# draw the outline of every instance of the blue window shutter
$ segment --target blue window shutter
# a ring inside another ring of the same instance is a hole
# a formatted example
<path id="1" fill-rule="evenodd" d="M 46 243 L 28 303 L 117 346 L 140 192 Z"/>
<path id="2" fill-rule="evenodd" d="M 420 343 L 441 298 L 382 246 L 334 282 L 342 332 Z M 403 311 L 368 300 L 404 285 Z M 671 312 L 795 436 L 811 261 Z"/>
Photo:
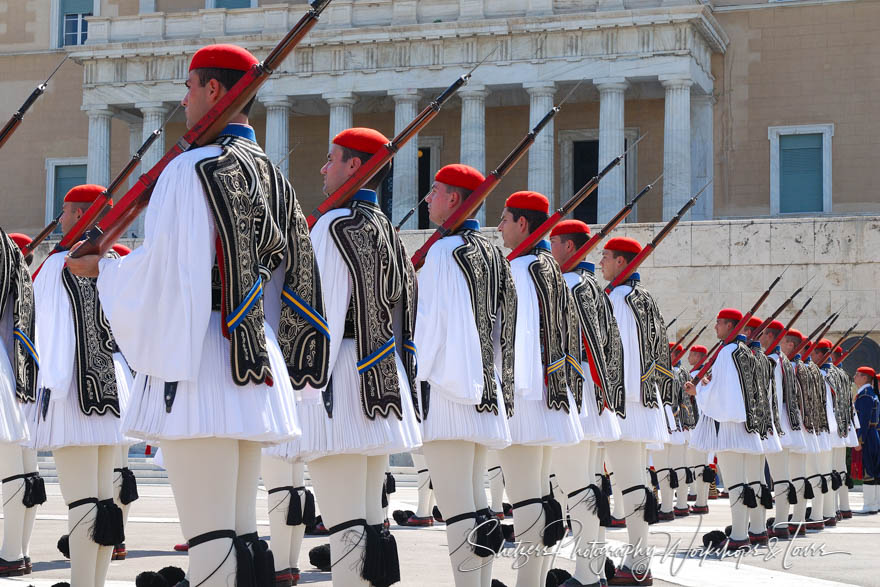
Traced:
<path id="1" fill-rule="evenodd" d="M 816 134 L 786 135 L 780 136 L 779 146 L 780 178 L 780 213 L 823 212 L 823 134 Z"/>
<path id="2" fill-rule="evenodd" d="M 250 8 L 251 4 L 250 0 L 215 0 L 215 7 L 218 8 L 234 9 L 245 8 Z"/>
<path id="3" fill-rule="evenodd" d="M 73 13 L 78 14 L 92 14 L 93 8 L 94 7 L 93 0 L 62 0 L 61 7 L 61 14 L 69 14 Z"/>
<path id="4" fill-rule="evenodd" d="M 54 190 L 54 198 L 52 214 L 53 218 L 60 213 L 65 195 L 72 188 L 86 183 L 87 165 L 60 165 L 55 167 Z M 60 224 L 58 229 L 60 232 Z"/>

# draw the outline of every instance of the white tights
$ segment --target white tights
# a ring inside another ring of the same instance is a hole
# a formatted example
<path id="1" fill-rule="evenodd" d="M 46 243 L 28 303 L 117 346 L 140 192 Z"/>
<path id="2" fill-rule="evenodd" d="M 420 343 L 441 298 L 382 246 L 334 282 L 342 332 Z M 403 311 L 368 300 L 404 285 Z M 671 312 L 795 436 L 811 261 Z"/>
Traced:
<path id="1" fill-rule="evenodd" d="M 221 530 L 234 530 L 238 536 L 256 532 L 256 498 L 261 457 L 260 445 L 254 442 L 222 438 L 201 438 L 181 440 L 163 440 L 162 445 L 164 460 L 175 499 L 183 535 L 188 540 L 209 532 Z M 225 586 L 234 579 L 237 565 L 231 538 L 219 538 L 190 547 L 188 578 L 193 587 Z"/>
<path id="2" fill-rule="evenodd" d="M 623 513 L 627 521 L 628 544 L 632 545 L 621 564 L 640 576 L 646 574 L 650 565 L 650 557 L 647 552 L 648 525 L 641 510 L 636 514 L 637 508 L 642 507 L 646 500 L 645 492 L 641 490 L 633 490 L 624 495 L 623 492 L 633 487 L 644 486 L 651 492 L 650 484 L 646 484 L 647 453 L 644 443 L 621 440 L 606 443 L 606 458 L 614 473 L 612 478 L 621 492 L 623 507 Z"/>
<path id="3" fill-rule="evenodd" d="M 4 516 L 2 549 L 0 549 L 0 558 L 9 561 L 17 561 L 29 555 L 29 543 L 36 515 L 36 507 L 26 508 L 23 503 L 24 479 L 18 479 L 2 485 L 3 512 Z M 0 443 L 0 479 L 37 471 L 36 452 L 16 444 Z"/>
<path id="4" fill-rule="evenodd" d="M 751 454 L 745 455 L 746 473 L 748 482 L 755 492 L 756 495 L 757 507 L 750 509 L 748 513 L 749 517 L 749 531 L 754 534 L 760 534 L 766 531 L 766 510 L 761 503 L 760 499 L 762 487 L 765 483 L 765 457 L 762 453 L 757 455 Z"/>
<path id="5" fill-rule="evenodd" d="M 298 567 L 298 559 L 305 532 L 305 524 L 294 526 L 287 525 L 288 510 L 291 506 L 291 495 L 289 491 L 281 491 L 268 494 L 268 514 L 270 525 L 271 548 L 274 557 L 275 571 L 279 572 Z M 304 487 L 304 464 L 300 462 L 292 464 L 282 459 L 263 454 L 261 468 L 263 483 L 267 491 L 280 487 Z M 305 502 L 305 491 L 299 491 L 300 505 L 304 510 Z"/>
<path id="6" fill-rule="evenodd" d="M 381 503 L 381 490 L 388 459 L 387 455 L 367 457 L 363 455 L 344 454 L 323 457 L 309 462 L 309 469 L 316 495 L 320 500 L 323 523 L 329 528 L 351 520 L 364 519 L 371 525 L 383 523 L 384 519 Z M 369 587 L 369 583 L 361 578 L 362 560 L 366 544 L 365 529 L 361 526 L 355 526 L 330 535 L 332 578 L 334 584 L 355 587 L 360 586 Z"/>
<path id="7" fill-rule="evenodd" d="M 433 483 L 426 459 L 425 454 L 412 453 L 413 464 L 417 472 L 418 494 L 418 505 L 415 514 L 418 517 L 427 517 L 432 515 L 434 500 L 434 493 L 431 487 Z M 440 508 L 444 516 L 448 515 Z"/>
<path id="8" fill-rule="evenodd" d="M 113 466 L 118 446 L 73 446 L 53 450 L 62 495 L 66 504 L 90 497 L 100 500 L 113 499 Z M 71 587 L 91 587 L 105 583 L 113 550 L 113 546 L 100 546 L 92 540 L 90 531 L 96 519 L 97 506 L 91 502 L 68 510 L 68 526 L 71 567 Z"/>
<path id="9" fill-rule="evenodd" d="M 489 449 L 487 457 L 487 463 L 490 488 L 491 502 L 490 507 L 495 512 L 503 512 L 504 477 L 501 467 L 498 451 Z"/>
<path id="10" fill-rule="evenodd" d="M 842 483 L 841 487 L 837 491 L 837 496 L 840 511 L 850 512 L 851 508 L 849 500 L 849 490 L 845 483 L 847 478 L 846 457 L 846 448 L 833 448 L 833 468 L 840 474 Z"/>
<path id="11" fill-rule="evenodd" d="M 707 506 L 708 495 L 710 484 L 703 480 L 703 466 L 709 463 L 706 453 L 688 447 L 686 450 L 686 456 L 687 464 L 693 472 L 694 478 L 694 492 L 696 496 L 695 506 Z"/>

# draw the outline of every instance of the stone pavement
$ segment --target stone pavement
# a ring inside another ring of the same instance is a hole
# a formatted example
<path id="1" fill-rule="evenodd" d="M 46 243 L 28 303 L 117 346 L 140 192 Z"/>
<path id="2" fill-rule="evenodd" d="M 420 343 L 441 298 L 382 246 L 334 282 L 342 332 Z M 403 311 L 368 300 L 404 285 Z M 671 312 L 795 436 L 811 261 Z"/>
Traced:
<path id="1" fill-rule="evenodd" d="M 749 585 L 820 587 L 835 585 L 880 586 L 880 573 L 876 564 L 880 535 L 880 515 L 855 517 L 827 530 L 790 542 L 782 542 L 770 549 L 763 548 L 740 559 L 686 558 L 681 554 L 691 546 L 699 547 L 704 531 L 723 528 L 729 521 L 728 500 L 709 501 L 711 513 L 701 519 L 694 516 L 652 526 L 650 544 L 656 547 L 652 569 L 656 585 L 710 586 Z M 186 568 L 186 555 L 172 550 L 174 544 L 183 541 L 169 486 L 140 485 L 141 499 L 133 504 L 127 530 L 128 560 L 111 563 L 108 587 L 131 587 L 138 573 L 172 564 Z M 39 511 L 31 548 L 34 570 L 31 576 L 0 580 L 0 587 L 47 587 L 69 578 L 69 564 L 54 547 L 58 538 L 66 529 L 66 511 L 57 485 L 49 484 L 47 488 L 49 500 Z M 448 561 L 444 526 L 439 524 L 431 528 L 419 529 L 392 527 L 399 546 L 403 584 L 433 587 L 453 585 Z M 322 537 L 306 537 L 300 561 L 303 585 L 330 585 L 329 574 L 312 569 L 308 562 L 308 550 L 327 541 Z M 514 551 L 507 548 L 495 563 L 493 575 L 510 587 L 515 586 Z M 574 550 L 590 548 L 586 545 L 575 546 L 576 538 L 569 536 L 557 551 L 553 566 L 573 570 Z M 391 497 L 391 509 L 416 509 L 417 497 L 415 488 L 400 488 Z M 258 517 L 261 535 L 268 535 L 265 491 L 260 490 L 258 505 Z M 625 530 L 608 531 L 608 547 L 613 557 L 626 537 Z M 852 493 L 851 504 L 855 511 L 862 507 L 861 493 Z"/>

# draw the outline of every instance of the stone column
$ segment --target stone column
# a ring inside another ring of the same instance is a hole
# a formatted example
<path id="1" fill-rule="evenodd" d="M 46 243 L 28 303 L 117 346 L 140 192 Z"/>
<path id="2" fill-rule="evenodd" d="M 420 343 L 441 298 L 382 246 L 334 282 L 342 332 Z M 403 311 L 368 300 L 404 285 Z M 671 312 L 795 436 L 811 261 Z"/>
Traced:
<path id="1" fill-rule="evenodd" d="M 489 170 L 485 170 L 485 145 L 486 141 L 485 102 L 488 93 L 485 86 L 466 86 L 457 93 L 462 101 L 461 120 L 461 128 L 460 159 L 462 163 L 473 167 L 485 174 Z M 481 206 L 478 210 L 476 216 L 481 223 L 485 225 L 485 207 Z"/>
<path id="2" fill-rule="evenodd" d="M 110 127 L 113 111 L 106 105 L 95 105 L 87 108 L 89 120 L 87 175 L 87 183 L 105 186 L 110 182 Z"/>
<path id="3" fill-rule="evenodd" d="M 396 224 L 415 205 L 421 196 L 418 192 L 418 139 L 416 134 L 398 152 L 394 158 L 393 177 L 392 221 Z M 395 103 L 395 133 L 401 132 L 415 117 L 418 113 L 419 94 L 414 88 L 388 91 Z M 418 214 L 413 214 L 407 222 L 403 225 L 402 229 L 418 229 Z"/>
<path id="4" fill-rule="evenodd" d="M 554 122 L 550 122 L 541 132 L 528 152 L 528 189 L 544 194 L 550 201 L 551 211 L 557 204 L 554 195 L 554 177 L 555 173 L 554 160 Z M 530 97 L 530 128 L 534 127 L 547 113 L 554 105 L 555 83 L 551 82 L 535 82 L 522 84 Z"/>
<path id="5" fill-rule="evenodd" d="M 330 109 L 329 142 L 332 142 L 333 138 L 342 131 L 352 127 L 352 111 L 355 100 L 354 94 L 350 92 L 339 92 L 335 93 L 327 93 L 322 96 L 329 105 Z"/>
<path id="6" fill-rule="evenodd" d="M 708 95 L 694 94 L 691 98 L 691 159 L 692 171 L 691 192 L 695 195 L 710 179 L 714 178 L 714 170 L 713 113 L 715 101 L 714 96 Z M 713 186 L 709 185 L 691 211 L 691 220 L 708 220 L 714 217 L 714 201 Z"/>
<path id="7" fill-rule="evenodd" d="M 143 120 L 129 122 L 129 154 L 132 155 L 139 149 L 143 142 Z M 138 168 L 129 176 L 128 187 L 131 188 L 136 182 L 141 172 Z"/>
<path id="8" fill-rule="evenodd" d="M 277 164 L 285 177 L 289 177 L 289 159 L 287 155 L 289 148 L 289 121 L 291 106 L 288 96 L 268 96 L 261 100 L 267 109 L 266 128 L 266 153 L 272 165 Z"/>
<path id="9" fill-rule="evenodd" d="M 600 170 L 623 151 L 625 146 L 624 123 L 624 93 L 628 85 L 624 78 L 594 80 L 600 95 L 599 136 L 598 166 Z M 605 176 L 598 188 L 597 221 L 603 223 L 611 219 L 626 203 L 625 178 L 625 162 L 621 163 Z"/>
<path id="10" fill-rule="evenodd" d="M 148 102 L 134 104 L 143 113 L 142 142 L 146 140 L 154 130 L 162 127 L 170 109 L 162 102 Z M 165 154 L 165 133 L 162 132 L 143 156 L 139 169 L 136 173 L 140 175 L 150 170 Z M 144 213 L 142 213 L 129 229 L 130 233 L 143 238 L 144 230 Z"/>
<path id="11" fill-rule="evenodd" d="M 664 149 L 663 180 L 663 221 L 669 220 L 691 196 L 691 133 L 690 88 L 693 82 L 688 78 L 659 76 L 665 91 Z M 683 219 L 690 220 L 690 213 Z"/>

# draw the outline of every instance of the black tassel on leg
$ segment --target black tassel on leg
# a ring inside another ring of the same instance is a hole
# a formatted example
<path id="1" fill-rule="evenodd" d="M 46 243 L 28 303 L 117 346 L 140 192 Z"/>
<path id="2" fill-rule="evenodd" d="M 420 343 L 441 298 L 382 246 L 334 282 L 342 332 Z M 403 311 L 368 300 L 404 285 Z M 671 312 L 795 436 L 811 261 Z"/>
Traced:
<path id="1" fill-rule="evenodd" d="M 746 484 L 741 484 L 742 488 L 742 499 L 745 506 L 751 509 L 756 508 L 758 504 L 757 499 L 756 493 L 750 485 Z M 729 490 L 733 490 L 732 486 Z"/>
<path id="2" fill-rule="evenodd" d="M 299 493 L 295 488 L 291 488 L 289 492 L 290 494 L 290 498 L 286 521 L 286 525 L 291 526 L 297 526 L 303 524 L 303 511 L 301 499 Z"/>
<path id="3" fill-rule="evenodd" d="M 845 475 L 846 479 L 845 482 L 845 486 L 850 490 L 854 488 L 854 483 L 851 476 L 848 472 L 843 472 L 842 475 Z"/>
<path id="4" fill-rule="evenodd" d="M 770 489 L 768 485 L 761 484 L 761 490 L 760 499 L 762 507 L 766 509 L 772 509 L 774 505 L 773 500 L 772 494 Z"/>
<path id="5" fill-rule="evenodd" d="M 824 494 L 828 492 L 828 484 L 825 475 L 820 475 L 821 485 L 821 493 Z"/>
<path id="6" fill-rule="evenodd" d="M 385 488 L 387 494 L 392 494 L 396 492 L 396 481 L 394 477 L 391 472 L 386 472 L 385 477 Z"/>
<path id="7" fill-rule="evenodd" d="M 366 542 L 361 577 L 375 587 L 387 587 L 399 581 L 400 577 L 399 561 L 396 542 L 392 534 L 380 525 L 365 525 L 365 536 Z"/>
<path id="8" fill-rule="evenodd" d="M 545 546 L 553 546 L 558 542 L 564 538 L 566 530 L 561 505 L 554 497 L 551 489 L 551 493 L 542 497 L 542 502 L 545 519 L 542 541 Z"/>
<path id="9" fill-rule="evenodd" d="M 659 483 L 658 476 L 656 470 L 652 469 L 648 469 L 649 472 L 651 484 L 653 487 L 659 489 Z"/>
<path id="10" fill-rule="evenodd" d="M 805 479 L 805 483 L 804 494 L 805 499 L 815 499 L 815 494 L 813 489 L 812 484 L 808 479 Z"/>
<path id="11" fill-rule="evenodd" d="M 711 483 L 715 480 L 716 476 L 716 472 L 708 465 L 704 465 L 702 473 L 702 480 L 706 483 Z"/>
<path id="12" fill-rule="evenodd" d="M 677 472 L 673 469 L 670 468 L 668 474 L 669 484 L 671 489 L 677 489 L 679 486 L 679 480 Z"/>
<path id="13" fill-rule="evenodd" d="M 246 542 L 240 537 L 234 536 L 232 537 L 236 560 L 236 580 L 235 587 L 256 587 L 255 580 L 255 575 L 254 560 Z M 273 584 L 274 582 L 274 568 L 273 570 Z"/>
<path id="14" fill-rule="evenodd" d="M 609 475 L 601 475 L 601 484 L 602 492 L 608 497 L 612 496 L 613 491 L 612 486 Z"/>
<path id="15" fill-rule="evenodd" d="M 266 541 L 259 539 L 259 535 L 255 532 L 237 537 L 248 546 L 252 561 L 253 575 L 253 579 L 255 587 L 275 587 L 275 578 L 274 557 Z"/>
<path id="16" fill-rule="evenodd" d="M 841 478 L 841 474 L 834 470 L 831 474 L 831 487 L 832 491 L 837 491 L 843 484 Z"/>
<path id="17" fill-rule="evenodd" d="M 483 546 L 487 549 L 480 552 L 474 547 L 475 554 L 482 557 L 491 556 L 500 552 L 504 543 L 504 537 L 501 528 L 501 523 L 493 514 L 489 508 L 485 508 L 476 512 L 477 518 L 476 517 L 477 528 L 476 541 L 478 545 Z"/>
<path id="18" fill-rule="evenodd" d="M 22 499 L 23 504 L 27 509 L 45 503 L 47 498 L 45 490 L 45 486 L 43 478 L 39 475 L 39 471 L 24 475 L 24 491 Z"/>
<path id="19" fill-rule="evenodd" d="M 788 484 L 787 497 L 788 503 L 793 505 L 797 503 L 797 492 L 795 487 L 793 483 L 789 481 Z"/>
<path id="20" fill-rule="evenodd" d="M 103 546 L 113 546 L 125 542 L 123 515 L 121 508 L 111 499 L 107 499 L 98 502 L 96 506 L 97 510 L 94 525 L 92 529 L 92 540 L 96 543 Z"/>
<path id="21" fill-rule="evenodd" d="M 302 516 L 304 524 L 308 526 L 315 524 L 316 516 L 316 511 L 314 494 L 310 490 L 306 489 L 305 492 L 305 502 Z"/>
<path id="22" fill-rule="evenodd" d="M 123 505 L 128 505 L 138 499 L 139 497 L 136 478 L 133 472 L 127 467 L 114 469 L 114 471 L 120 473 L 121 477 L 121 483 L 119 499 Z"/>
<path id="23" fill-rule="evenodd" d="M 695 478 L 694 473 L 691 467 L 686 467 L 685 470 L 685 482 L 689 485 L 695 482 Z"/>

